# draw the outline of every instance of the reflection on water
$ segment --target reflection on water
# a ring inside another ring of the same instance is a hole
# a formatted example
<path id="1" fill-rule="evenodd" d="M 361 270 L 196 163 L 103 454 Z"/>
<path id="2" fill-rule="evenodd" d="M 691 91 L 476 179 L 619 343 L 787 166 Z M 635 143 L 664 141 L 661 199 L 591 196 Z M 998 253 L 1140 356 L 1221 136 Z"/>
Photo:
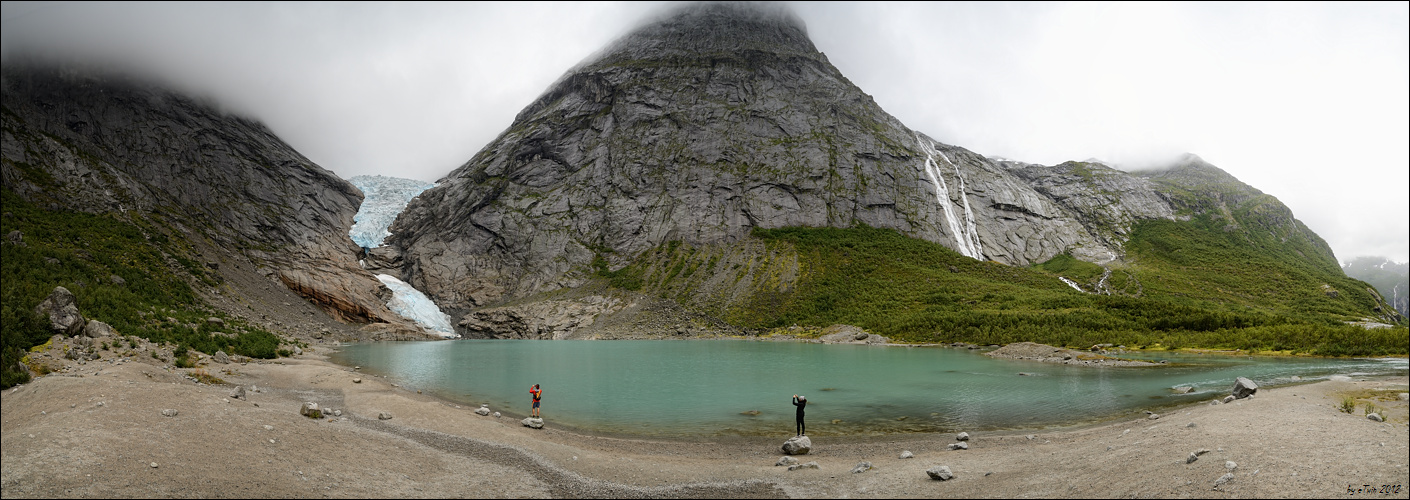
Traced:
<path id="1" fill-rule="evenodd" d="M 808 396 L 807 418 L 810 435 L 874 434 L 1032 428 L 1120 417 L 1162 406 L 1209 399 L 1227 394 L 1235 377 L 1247 377 L 1264 386 L 1325 379 L 1333 375 L 1363 376 L 1407 373 L 1406 358 L 1346 359 L 1159 354 L 1172 364 L 1158 367 L 1081 367 L 989 358 L 973 351 L 922 347 L 895 347 L 725 340 L 665 341 L 565 341 L 469 340 L 461 341 L 347 344 L 332 360 L 390 378 L 397 383 L 469 405 L 489 404 L 494 410 L 523 415 L 530 410 L 529 386 L 540 383 L 544 390 L 542 415 L 557 424 L 600 432 L 658 436 L 787 434 L 793 430 L 792 394 Z M 1172 387 L 1193 386 L 1193 393 L 1174 394 Z"/>

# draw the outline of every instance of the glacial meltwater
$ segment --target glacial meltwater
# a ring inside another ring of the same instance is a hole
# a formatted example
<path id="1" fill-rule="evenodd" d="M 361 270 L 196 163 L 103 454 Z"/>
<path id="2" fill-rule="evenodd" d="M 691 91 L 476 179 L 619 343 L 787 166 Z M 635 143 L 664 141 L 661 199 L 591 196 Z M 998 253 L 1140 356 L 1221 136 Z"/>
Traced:
<path id="1" fill-rule="evenodd" d="M 793 435 L 793 393 L 807 397 L 807 434 L 816 436 L 1029 429 L 1144 416 L 1144 409 L 1159 413 L 1181 403 L 1205 401 L 1228 394 L 1236 377 L 1246 377 L 1267 388 L 1336 376 L 1406 375 L 1406 358 L 1346 359 L 1142 353 L 1124 357 L 1169 360 L 1167 365 L 1155 367 L 1083 367 L 991 358 L 974 351 L 947 348 L 846 345 L 728 340 L 595 341 L 467 340 L 434 342 L 389 342 L 344 345 L 331 358 L 340 364 L 362 366 L 361 371 L 471 407 L 488 404 L 492 410 L 522 417 L 530 411 L 529 387 L 537 382 L 544 389 L 542 414 L 548 424 L 594 432 L 655 437 Z M 1193 393 L 1177 394 L 1172 388 L 1193 386 Z"/>

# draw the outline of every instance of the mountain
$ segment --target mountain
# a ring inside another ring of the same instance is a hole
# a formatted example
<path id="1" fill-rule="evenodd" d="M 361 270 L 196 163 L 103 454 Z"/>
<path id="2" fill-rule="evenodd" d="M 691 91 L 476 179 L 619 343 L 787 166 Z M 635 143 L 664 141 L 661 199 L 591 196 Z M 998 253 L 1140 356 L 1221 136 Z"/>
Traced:
<path id="1" fill-rule="evenodd" d="M 1162 325 L 1263 325 L 1272 320 L 1240 316 L 1250 311 L 1331 325 L 1381 316 L 1375 298 L 1342 274 L 1329 247 L 1279 202 L 1190 154 L 1154 171 L 1128 173 L 1093 161 L 1046 166 L 991 159 L 908 128 L 842 75 L 810 42 L 802 22 L 782 7 L 738 4 L 690 4 L 628 34 L 569 71 L 518 115 L 505 132 L 410 204 L 393 225 L 387 244 L 402 278 L 424 291 L 460 320 L 461 333 L 491 337 L 574 338 L 602 329 L 602 321 L 643 301 L 667 300 L 700 315 L 664 322 L 680 331 L 708 324 L 761 329 L 787 324 L 869 320 L 834 313 L 847 301 L 869 303 L 844 284 L 873 279 L 864 273 L 841 280 L 856 255 L 927 266 L 943 261 L 940 274 L 900 269 L 890 285 L 878 285 L 877 294 L 891 296 L 909 280 L 920 280 L 938 296 L 978 284 L 949 276 L 993 272 L 985 263 L 1006 267 L 1010 301 L 978 296 L 970 305 L 1000 308 L 1052 293 L 1112 295 L 1189 307 L 1181 316 L 1245 318 L 1223 321 L 1179 320 Z M 883 248 L 859 241 L 877 254 L 837 247 L 820 239 L 889 238 L 872 230 L 887 230 L 945 251 L 903 243 Z M 613 289 L 641 292 L 637 298 L 595 288 L 605 282 Z M 915 340 L 935 340 L 936 319 Z M 868 329 L 892 323 L 874 318 Z M 1118 307 L 1084 302 L 1080 308 Z M 934 262 L 913 262 L 922 253 Z"/>
<path id="2" fill-rule="evenodd" d="M 190 98 L 147 81 L 88 69 L 8 62 L 3 71 L 3 163 L 0 168 L 7 200 L 37 207 L 36 217 L 58 217 L 62 211 L 100 215 L 105 224 L 133 228 L 160 258 L 181 268 L 181 274 L 193 277 L 197 294 L 251 312 L 271 282 L 297 292 L 337 319 L 357 323 L 387 323 L 401 328 L 410 324 L 385 307 L 390 291 L 356 262 L 361 249 L 347 237 L 363 195 L 356 187 L 299 154 L 258 122 L 219 111 L 212 103 Z M 32 249 L 64 242 L 45 241 L 37 234 L 24 235 Z M 260 306 L 271 317 L 280 304 Z M 145 268 L 160 273 L 160 261 Z M 273 319 L 258 318 L 273 327 Z"/>
<path id="3" fill-rule="evenodd" d="M 1410 315 L 1410 263 L 1397 263 L 1383 257 L 1366 257 L 1362 256 L 1351 260 L 1344 265 L 1343 269 L 1347 276 L 1364 281 L 1372 285 L 1385 300 L 1397 311 L 1402 315 Z"/>

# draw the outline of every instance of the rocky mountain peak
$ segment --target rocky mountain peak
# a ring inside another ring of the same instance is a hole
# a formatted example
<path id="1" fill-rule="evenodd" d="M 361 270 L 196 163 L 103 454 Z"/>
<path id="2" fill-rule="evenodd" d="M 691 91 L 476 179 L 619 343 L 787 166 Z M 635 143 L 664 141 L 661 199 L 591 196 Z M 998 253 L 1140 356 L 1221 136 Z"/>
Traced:
<path id="1" fill-rule="evenodd" d="M 647 61 L 663 61 L 675 58 L 706 58 L 722 54 L 755 51 L 786 55 L 814 56 L 818 53 L 808 36 L 804 23 L 787 7 L 781 4 L 729 2 L 689 4 L 667 12 L 662 16 L 621 38 L 603 50 L 600 57 L 590 60 L 589 66 L 602 66 Z"/>

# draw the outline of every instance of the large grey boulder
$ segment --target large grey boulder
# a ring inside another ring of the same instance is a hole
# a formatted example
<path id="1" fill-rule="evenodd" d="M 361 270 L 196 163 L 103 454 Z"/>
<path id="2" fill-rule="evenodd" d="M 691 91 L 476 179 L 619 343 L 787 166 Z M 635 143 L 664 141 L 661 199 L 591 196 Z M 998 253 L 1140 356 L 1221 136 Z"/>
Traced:
<path id="1" fill-rule="evenodd" d="M 111 326 L 101 321 L 95 320 L 89 320 L 84 329 L 84 335 L 89 338 L 99 338 L 111 336 L 116 333 Z"/>
<path id="2" fill-rule="evenodd" d="M 69 290 L 61 286 L 57 286 L 35 309 L 36 314 L 44 316 L 49 320 L 51 331 L 68 336 L 72 336 L 80 334 L 86 325 L 85 319 L 80 313 L 76 305 L 74 296 Z"/>
<path id="3" fill-rule="evenodd" d="M 933 479 L 942 481 L 946 481 L 954 478 L 954 474 L 948 466 L 937 466 L 931 468 L 926 471 L 929 476 Z"/>
<path id="4" fill-rule="evenodd" d="M 1243 399 L 1255 394 L 1258 389 L 1258 385 L 1246 377 L 1237 377 L 1232 390 L 1232 395 L 1237 399 Z"/>
<path id="5" fill-rule="evenodd" d="M 217 363 L 224 364 L 229 364 L 230 360 L 229 356 L 222 350 L 218 350 L 212 357 Z"/>
<path id="6" fill-rule="evenodd" d="M 544 425 L 543 419 L 530 417 L 522 420 L 521 422 L 523 426 L 528 427 L 535 429 L 542 429 Z"/>
<path id="7" fill-rule="evenodd" d="M 781 447 L 784 453 L 790 455 L 807 455 L 811 450 L 812 442 L 807 436 L 795 436 L 787 440 Z"/>
<path id="8" fill-rule="evenodd" d="M 323 414 L 317 403 L 311 402 L 304 402 L 301 407 L 300 414 L 309 418 L 323 418 Z"/>

